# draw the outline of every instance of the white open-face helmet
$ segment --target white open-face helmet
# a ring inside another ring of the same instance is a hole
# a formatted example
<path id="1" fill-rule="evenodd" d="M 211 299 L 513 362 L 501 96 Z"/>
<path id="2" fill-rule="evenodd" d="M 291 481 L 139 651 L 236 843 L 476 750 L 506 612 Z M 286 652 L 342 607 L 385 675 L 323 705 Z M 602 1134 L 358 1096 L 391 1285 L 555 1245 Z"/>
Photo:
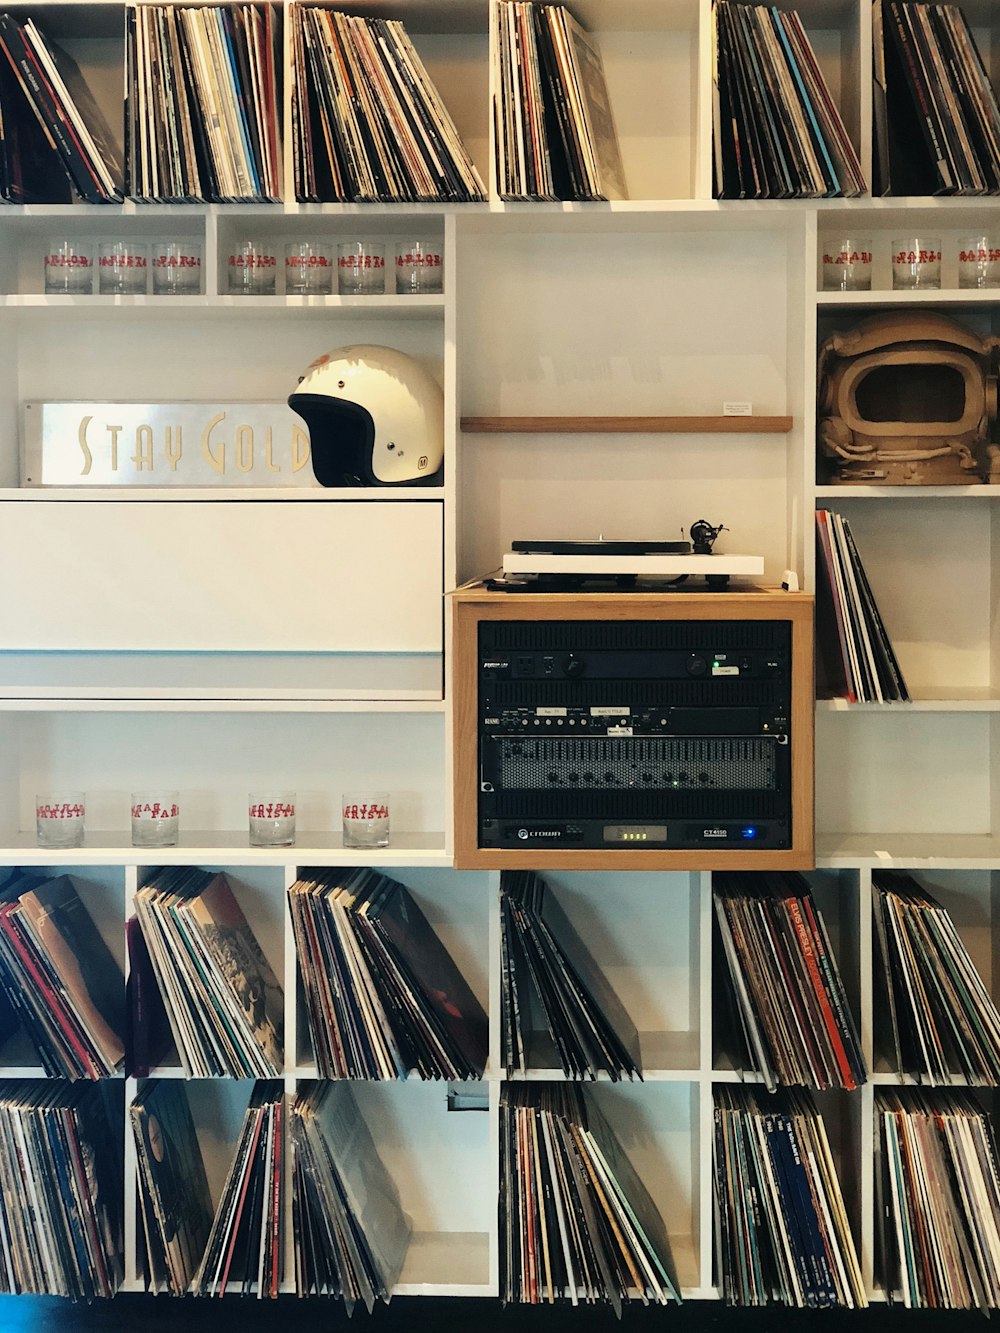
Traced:
<path id="1" fill-rule="evenodd" d="M 438 483 L 443 457 L 443 392 L 435 380 L 411 357 L 395 349 L 374 345 L 357 345 L 340 348 L 313 361 L 287 402 L 305 421 L 309 429 L 313 472 L 323 486 L 414 485 Z"/>

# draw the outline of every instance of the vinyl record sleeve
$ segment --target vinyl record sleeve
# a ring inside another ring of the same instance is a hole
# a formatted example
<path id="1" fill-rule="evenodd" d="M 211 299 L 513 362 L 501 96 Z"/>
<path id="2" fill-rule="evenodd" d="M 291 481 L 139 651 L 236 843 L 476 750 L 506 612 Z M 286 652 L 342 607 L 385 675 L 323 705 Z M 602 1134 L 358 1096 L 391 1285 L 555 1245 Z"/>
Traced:
<path id="1" fill-rule="evenodd" d="M 213 1214 L 202 1155 L 184 1085 L 178 1080 L 155 1080 L 145 1084 L 132 1103 L 131 1114 L 140 1170 L 140 1187 L 150 1199 L 174 1294 L 185 1294 L 199 1266 L 209 1234 Z"/>

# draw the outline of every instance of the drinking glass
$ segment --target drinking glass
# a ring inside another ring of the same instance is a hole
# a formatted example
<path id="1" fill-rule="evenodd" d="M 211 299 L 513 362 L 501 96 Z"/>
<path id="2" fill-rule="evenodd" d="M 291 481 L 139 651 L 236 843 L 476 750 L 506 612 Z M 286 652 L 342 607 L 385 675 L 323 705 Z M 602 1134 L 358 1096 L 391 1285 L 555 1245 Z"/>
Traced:
<path id="1" fill-rule="evenodd" d="M 44 261 L 45 268 L 44 289 L 47 294 L 59 294 L 74 295 L 91 294 L 93 290 L 93 253 L 91 244 L 67 240 L 53 240 L 47 248 Z"/>
<path id="2" fill-rule="evenodd" d="M 78 791 L 59 792 L 38 794 L 35 801 L 36 817 L 36 840 L 39 847 L 55 849 L 80 847 L 84 841 L 85 823 L 85 793 Z"/>
<path id="3" fill-rule="evenodd" d="M 859 239 L 848 238 L 823 242 L 823 289 L 830 291 L 857 291 L 870 289 L 872 277 L 872 244 L 870 239 Z"/>
<path id="4" fill-rule="evenodd" d="M 385 291 L 384 245 L 363 241 L 338 244 L 338 292 L 345 295 L 363 295 L 380 294 Z"/>
<path id="5" fill-rule="evenodd" d="M 179 829 L 179 805 L 177 791 L 158 790 L 132 792 L 131 801 L 131 819 L 132 845 L 143 847 L 160 847 L 177 845 Z"/>
<path id="6" fill-rule="evenodd" d="M 322 242 L 309 240 L 290 243 L 285 246 L 285 294 L 298 295 L 326 295 L 332 292 L 333 267 L 331 245 Z"/>
<path id="7" fill-rule="evenodd" d="M 941 288 L 941 237 L 920 235 L 921 236 L 893 238 L 892 243 L 892 268 L 893 288 L 897 290 L 930 289 Z"/>
<path id="8" fill-rule="evenodd" d="M 148 258 L 148 246 L 128 239 L 101 243 L 99 250 L 99 293 L 103 295 L 145 295 L 147 288 Z"/>
<path id="9" fill-rule="evenodd" d="M 199 293 L 201 282 L 201 247 L 198 241 L 161 241 L 154 244 L 152 256 L 152 285 L 154 295 L 195 295 Z"/>
<path id="10" fill-rule="evenodd" d="M 294 792 L 284 791 L 250 792 L 248 799 L 249 842 L 251 846 L 290 846 L 294 844 L 296 828 L 296 798 Z"/>
<path id="11" fill-rule="evenodd" d="M 976 235 L 961 238 L 959 242 L 958 261 L 958 284 L 960 288 L 978 288 L 983 289 L 1000 287 L 1000 243 L 986 235 Z"/>
<path id="12" fill-rule="evenodd" d="M 375 792 L 346 793 L 342 798 L 343 846 L 353 848 L 380 848 L 389 846 L 389 793 Z"/>
<path id="13" fill-rule="evenodd" d="M 260 295 L 273 295 L 276 288 L 276 259 L 273 245 L 266 241 L 250 239 L 237 243 L 228 255 L 228 289 L 231 294 Z"/>
<path id="14" fill-rule="evenodd" d="M 397 244 L 395 254 L 395 291 L 400 294 L 417 294 L 438 293 L 442 292 L 442 257 L 441 246 L 437 243 L 424 240 L 415 240 Z"/>

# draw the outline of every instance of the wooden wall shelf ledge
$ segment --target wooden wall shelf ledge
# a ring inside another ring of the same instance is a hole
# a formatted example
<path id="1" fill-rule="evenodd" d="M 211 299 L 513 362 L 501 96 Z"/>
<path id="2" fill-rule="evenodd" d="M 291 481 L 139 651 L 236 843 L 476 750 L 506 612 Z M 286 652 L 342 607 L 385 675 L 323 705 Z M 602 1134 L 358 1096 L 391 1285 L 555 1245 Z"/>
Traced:
<path id="1" fill-rule="evenodd" d="M 461 418 L 461 429 L 468 433 L 763 433 L 789 433 L 792 426 L 792 416 L 744 416 L 730 415 L 708 416 L 539 416 L 517 417 L 470 416 Z"/>

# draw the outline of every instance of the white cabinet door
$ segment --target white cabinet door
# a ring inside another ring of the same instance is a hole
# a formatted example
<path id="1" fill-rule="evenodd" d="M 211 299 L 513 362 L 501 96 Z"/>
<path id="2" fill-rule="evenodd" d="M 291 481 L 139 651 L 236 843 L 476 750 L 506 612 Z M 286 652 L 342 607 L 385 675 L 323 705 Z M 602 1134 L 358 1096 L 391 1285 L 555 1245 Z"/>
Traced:
<path id="1" fill-rule="evenodd" d="M 273 502 L 60 502 L 0 502 L 0 525 L 7 554 L 6 575 L 0 583 L 0 648 L 8 650 L 231 652 L 438 653 L 442 646 L 442 505 L 433 501 L 283 503 Z"/>

